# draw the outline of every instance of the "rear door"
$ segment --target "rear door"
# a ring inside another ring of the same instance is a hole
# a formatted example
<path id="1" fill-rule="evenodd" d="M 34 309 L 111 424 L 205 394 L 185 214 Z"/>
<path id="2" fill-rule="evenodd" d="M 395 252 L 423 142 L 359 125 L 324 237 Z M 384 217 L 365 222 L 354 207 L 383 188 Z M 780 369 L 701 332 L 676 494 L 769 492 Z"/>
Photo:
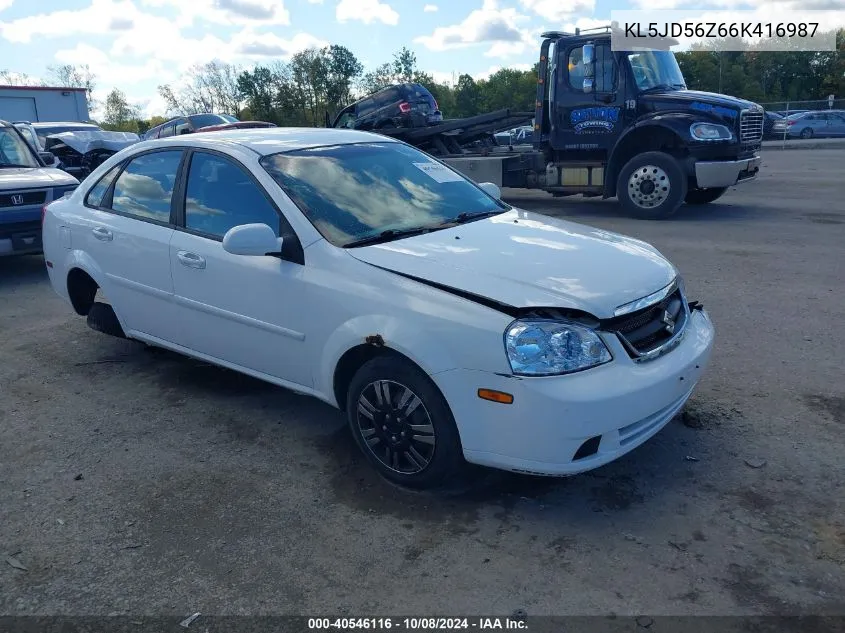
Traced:
<path id="1" fill-rule="evenodd" d="M 103 274 L 102 289 L 108 301 L 112 304 L 128 330 L 174 343 L 179 343 L 180 331 L 172 296 L 173 286 L 170 272 L 169 243 L 174 232 L 171 220 L 174 189 L 183 156 L 183 149 L 173 148 L 141 153 L 108 172 L 87 194 L 84 203 L 90 210 L 73 229 L 72 244 L 84 245 L 84 250 L 92 257 Z"/>

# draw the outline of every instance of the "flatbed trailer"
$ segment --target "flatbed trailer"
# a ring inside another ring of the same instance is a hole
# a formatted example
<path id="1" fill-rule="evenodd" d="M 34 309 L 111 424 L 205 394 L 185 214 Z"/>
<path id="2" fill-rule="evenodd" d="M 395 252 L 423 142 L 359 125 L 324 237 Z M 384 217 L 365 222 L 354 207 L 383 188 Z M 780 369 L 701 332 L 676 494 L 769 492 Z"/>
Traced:
<path id="1" fill-rule="evenodd" d="M 574 195 L 615 197 L 630 215 L 647 219 L 663 219 L 672 216 L 684 203 L 694 205 L 713 202 L 738 183 L 754 179 L 759 171 L 764 112 L 758 104 L 725 95 L 688 90 L 671 48 L 675 40 L 656 42 L 654 48 L 612 50 L 611 41 L 614 26 L 573 32 L 544 32 L 539 61 L 534 113 L 525 113 L 503 110 L 420 128 L 377 129 L 373 131 L 407 142 L 431 154 L 477 182 L 489 182 L 504 188 L 542 189 L 556 196 Z M 534 132 L 531 145 L 499 146 L 493 139 L 494 133 L 532 122 Z"/>

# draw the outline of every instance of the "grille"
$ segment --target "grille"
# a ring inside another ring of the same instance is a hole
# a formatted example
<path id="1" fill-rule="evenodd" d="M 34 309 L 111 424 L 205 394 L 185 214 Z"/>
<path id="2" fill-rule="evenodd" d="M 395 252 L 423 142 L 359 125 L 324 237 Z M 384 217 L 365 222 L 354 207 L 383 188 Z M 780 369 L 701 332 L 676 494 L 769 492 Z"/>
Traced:
<path id="1" fill-rule="evenodd" d="M 637 358 L 656 350 L 676 337 L 685 328 L 687 316 L 683 294 L 680 288 L 676 290 L 659 302 L 634 313 L 605 321 L 602 325 L 602 329 L 617 333 L 631 356 Z"/>
<path id="2" fill-rule="evenodd" d="M 760 112 L 742 111 L 740 118 L 740 138 L 741 144 L 745 147 L 760 145 L 763 136 L 764 114 Z"/>
<path id="3" fill-rule="evenodd" d="M 45 203 L 47 191 L 27 191 L 23 192 L 6 193 L 0 194 L 0 208 L 33 205 L 40 205 Z"/>

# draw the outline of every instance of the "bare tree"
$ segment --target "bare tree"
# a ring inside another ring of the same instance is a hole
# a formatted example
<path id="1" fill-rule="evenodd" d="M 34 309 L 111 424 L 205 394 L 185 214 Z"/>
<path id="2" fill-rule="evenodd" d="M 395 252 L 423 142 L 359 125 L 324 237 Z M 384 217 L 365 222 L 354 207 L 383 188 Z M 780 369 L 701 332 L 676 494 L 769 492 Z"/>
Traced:
<path id="1" fill-rule="evenodd" d="M 6 69 L 0 71 L 0 85 L 15 86 L 38 84 L 36 83 L 38 82 L 26 74 L 10 71 Z"/>
<path id="2" fill-rule="evenodd" d="M 204 112 L 213 113 L 222 113 L 238 116 L 242 107 L 243 99 L 238 83 L 238 77 L 241 71 L 238 66 L 214 60 L 205 64 L 193 65 L 186 74 L 182 84 L 175 88 L 171 85 L 162 85 L 158 87 L 158 92 L 165 102 L 170 113 L 184 115 Z"/>
<path id="3" fill-rule="evenodd" d="M 89 109 L 96 109 L 96 102 L 93 96 L 93 92 L 96 87 L 96 75 L 92 72 L 87 64 L 77 65 L 66 64 L 57 66 L 47 66 L 47 77 L 42 85 L 51 85 L 61 87 L 85 88 Z"/>

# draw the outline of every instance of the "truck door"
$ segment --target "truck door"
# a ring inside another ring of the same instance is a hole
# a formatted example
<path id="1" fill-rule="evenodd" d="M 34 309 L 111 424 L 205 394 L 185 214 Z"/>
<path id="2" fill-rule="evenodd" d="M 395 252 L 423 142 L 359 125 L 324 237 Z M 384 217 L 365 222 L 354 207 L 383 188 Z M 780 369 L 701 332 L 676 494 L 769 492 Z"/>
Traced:
<path id="1" fill-rule="evenodd" d="M 619 73 L 619 65 L 608 41 L 595 42 L 595 73 L 592 92 L 584 92 L 583 41 L 569 45 L 562 39 L 557 46 L 557 69 L 555 80 L 554 102 L 551 106 L 553 123 L 551 137 L 551 146 L 557 150 L 588 150 L 593 158 L 606 157 L 623 129 L 624 85 L 624 73 Z"/>

